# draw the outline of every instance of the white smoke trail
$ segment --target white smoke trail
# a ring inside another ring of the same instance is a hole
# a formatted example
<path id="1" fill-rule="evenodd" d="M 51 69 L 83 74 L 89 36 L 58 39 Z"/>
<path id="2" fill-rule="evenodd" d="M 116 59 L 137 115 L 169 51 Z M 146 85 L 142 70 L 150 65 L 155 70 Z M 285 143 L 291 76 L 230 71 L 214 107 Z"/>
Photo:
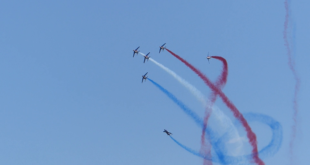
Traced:
<path id="1" fill-rule="evenodd" d="M 179 76 L 174 72 L 168 68 L 154 60 L 155 59 L 149 58 L 150 62 L 151 61 L 164 70 L 172 76 L 179 82 L 188 89 L 189 89 L 192 94 L 196 97 L 196 99 L 202 103 L 203 107 L 207 107 L 209 105 L 207 101 L 209 100 L 197 89 L 192 85 L 185 80 Z M 144 56 L 146 55 L 140 52 L 141 55 Z"/>
<path id="2" fill-rule="evenodd" d="M 237 130 L 230 119 L 217 107 L 213 105 L 212 107 L 209 107 L 213 104 L 210 104 L 210 100 L 207 99 L 198 89 L 182 78 L 173 71 L 158 62 L 151 58 L 149 58 L 149 60 L 164 70 L 177 80 L 180 83 L 190 91 L 202 105 L 204 109 L 208 108 L 212 108 L 212 114 L 209 120 L 210 122 L 212 121 L 216 121 L 217 123 L 216 127 L 220 126 L 225 129 L 221 131 L 222 130 L 217 129 L 217 134 L 218 132 L 219 136 L 224 134 L 228 132 L 228 135 L 232 137 L 230 138 L 237 139 L 242 139 L 239 134 Z M 243 144 L 241 141 L 235 141 L 235 143 L 233 144 L 227 144 L 229 145 L 240 146 L 234 151 L 230 153 L 234 155 L 240 153 L 240 149 Z M 141 55 L 145 57 L 144 53 L 139 52 Z M 212 120 L 212 116 L 216 118 Z M 212 125 L 208 125 L 211 126 L 212 128 Z"/>

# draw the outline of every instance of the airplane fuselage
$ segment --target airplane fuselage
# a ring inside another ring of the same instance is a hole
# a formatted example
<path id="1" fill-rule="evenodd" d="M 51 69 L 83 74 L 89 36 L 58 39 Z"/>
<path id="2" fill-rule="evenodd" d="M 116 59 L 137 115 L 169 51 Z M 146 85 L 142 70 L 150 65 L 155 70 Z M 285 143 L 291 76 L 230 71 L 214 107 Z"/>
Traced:
<path id="1" fill-rule="evenodd" d="M 139 50 L 140 46 L 138 47 L 134 50 L 133 49 L 134 54 L 133 52 L 133 57 L 136 56 L 134 55 L 139 53 L 138 48 Z"/>
<path id="2" fill-rule="evenodd" d="M 148 52 L 148 54 L 144 56 L 144 64 L 146 60 L 148 61 L 150 57 L 148 56 L 149 54 Z"/>
<path id="3" fill-rule="evenodd" d="M 165 51 L 163 50 L 167 48 L 165 48 L 166 43 L 164 43 L 164 44 L 160 46 L 159 54 L 161 51 L 161 50 Z"/>
<path id="4" fill-rule="evenodd" d="M 142 75 L 142 84 L 144 79 L 145 81 L 147 78 L 147 76 L 146 76 L 148 72 L 146 74 Z"/>
<path id="5" fill-rule="evenodd" d="M 161 46 L 160 49 L 159 53 L 162 51 L 164 51 L 165 47 Z"/>
<path id="6" fill-rule="evenodd" d="M 143 75 L 142 81 L 142 83 L 144 79 L 146 82 L 147 77 L 144 77 Z"/>
<path id="7" fill-rule="evenodd" d="M 169 137 L 172 133 L 167 131 L 167 130 L 162 131 L 165 132 Z"/>

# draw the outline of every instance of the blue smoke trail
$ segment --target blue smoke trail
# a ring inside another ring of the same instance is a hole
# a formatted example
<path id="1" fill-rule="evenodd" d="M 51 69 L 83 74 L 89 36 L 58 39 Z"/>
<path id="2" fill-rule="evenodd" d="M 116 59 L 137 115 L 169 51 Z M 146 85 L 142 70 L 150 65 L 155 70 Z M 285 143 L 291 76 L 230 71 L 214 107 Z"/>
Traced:
<path id="1" fill-rule="evenodd" d="M 258 121 L 267 125 L 271 128 L 272 132 L 272 139 L 269 144 L 259 151 L 258 153 L 262 159 L 264 159 L 275 154 L 279 149 L 282 143 L 282 135 L 283 137 L 282 127 L 280 123 L 276 121 L 272 118 L 268 116 L 260 114 L 248 113 L 243 115 L 249 122 Z M 170 138 L 178 145 L 187 151 L 197 156 L 207 160 L 213 160 L 211 161 L 216 162 L 220 161 L 222 165 L 223 164 L 237 164 L 244 163 L 244 162 L 252 160 L 253 155 L 251 154 L 240 156 L 232 156 L 222 155 L 220 160 L 216 158 L 212 158 L 208 156 L 203 155 L 196 151 L 182 144 L 172 137 Z M 214 145 L 219 146 L 224 143 L 223 142 L 227 141 L 227 138 L 222 138 Z M 239 122 L 235 125 L 242 126 Z"/>
<path id="2" fill-rule="evenodd" d="M 188 115 L 192 118 L 199 127 L 203 128 L 203 120 L 194 112 L 183 103 L 179 100 L 171 93 L 160 85 L 154 81 L 149 78 L 148 79 L 149 81 L 157 87 L 163 92 L 173 101 Z M 209 135 L 210 141 L 214 149 L 215 149 L 216 154 L 220 156 L 217 157 L 221 158 L 222 153 L 220 152 L 223 152 L 224 148 L 219 149 L 215 146 L 213 146 L 213 144 L 215 144 L 218 138 L 216 137 L 214 132 L 208 127 L 206 129 L 206 133 Z M 221 159 L 217 159 L 217 162 L 222 162 L 222 160 Z M 208 159 L 211 160 L 212 160 L 212 158 Z"/>
<path id="3" fill-rule="evenodd" d="M 197 125 L 198 124 L 199 126 L 203 125 L 203 122 L 201 118 L 189 108 L 183 103 L 179 100 L 171 93 L 167 90 L 161 86 L 160 85 L 149 78 L 146 78 L 151 82 L 163 92 L 173 101 L 188 115 L 193 118 Z"/>
<path id="4" fill-rule="evenodd" d="M 216 129 L 217 136 L 220 136 L 220 134 L 225 132 L 230 135 L 226 135 L 237 139 L 241 139 L 240 138 L 239 134 L 232 121 L 222 112 L 215 106 L 195 87 L 178 75 L 173 71 L 162 64 L 158 62 L 151 58 L 149 58 L 149 60 L 161 68 L 169 74 L 174 78 L 187 89 L 191 92 L 202 105 L 204 109 L 208 108 L 208 109 L 212 108 L 212 116 L 210 116 L 209 123 L 213 120 L 215 120 L 220 123 L 218 123 L 214 125 L 213 126 L 220 126 L 223 130 L 220 131 L 218 128 L 213 128 L 212 125 L 208 123 L 209 130 L 214 130 Z M 218 153 L 217 155 L 219 156 L 222 154 L 220 150 L 217 149 L 219 148 L 214 148 L 213 147 L 214 151 Z M 241 141 L 236 141 L 234 144 L 238 146 L 242 147 L 242 145 Z M 139 52 L 142 56 L 147 56 L 143 53 Z M 235 150 L 234 153 L 241 152 Z M 235 143 L 239 143 L 239 145 L 237 144 Z"/>
<path id="5" fill-rule="evenodd" d="M 187 151 L 199 157 L 201 157 L 208 160 L 212 160 L 213 159 L 209 156 L 207 157 L 205 157 L 198 152 L 194 150 L 187 147 L 179 142 L 171 136 L 170 137 L 174 142 Z"/>
<path id="6" fill-rule="evenodd" d="M 181 147 L 187 151 L 195 155 L 207 160 L 223 164 L 230 164 L 241 163 L 245 161 L 252 161 L 253 154 L 246 155 L 242 156 L 228 156 L 223 154 L 223 148 L 222 146 L 223 142 L 227 140 L 224 135 L 220 138 L 216 137 L 214 132 L 207 127 L 206 132 L 209 134 L 211 143 L 215 151 L 217 156 L 212 157 L 203 155 L 200 153 L 182 144 L 172 137 L 170 136 L 173 141 Z M 268 125 L 272 130 L 272 138 L 271 142 L 258 153 L 261 158 L 265 158 L 269 156 L 274 155 L 279 149 L 282 143 L 282 127 L 279 122 L 276 121 L 272 118 L 268 116 L 259 114 L 248 113 L 243 116 L 249 121 L 259 121 Z M 193 119 L 198 126 L 203 127 L 203 122 L 201 118 L 183 103 L 179 100 L 171 93 L 167 90 L 154 81 L 149 78 L 148 80 L 157 87 L 163 92 L 173 101 L 188 115 Z M 240 126 L 240 123 L 237 122 L 236 125 Z"/>

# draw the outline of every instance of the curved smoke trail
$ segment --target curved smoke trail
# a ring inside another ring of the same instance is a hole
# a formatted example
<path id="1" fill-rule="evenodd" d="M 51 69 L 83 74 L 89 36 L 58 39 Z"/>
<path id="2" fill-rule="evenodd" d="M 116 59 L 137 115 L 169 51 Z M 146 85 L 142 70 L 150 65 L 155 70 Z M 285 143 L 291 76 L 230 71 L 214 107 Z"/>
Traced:
<path id="1" fill-rule="evenodd" d="M 215 149 L 217 156 L 212 157 L 209 155 L 204 155 L 189 148 L 183 145 L 171 137 L 177 144 L 186 150 L 195 155 L 205 159 L 211 161 L 223 164 L 231 164 L 240 163 L 246 161 L 251 161 L 253 156 L 252 154 L 248 155 L 240 156 L 230 156 L 222 154 L 226 150 L 222 147 L 223 142 L 227 141 L 228 137 L 224 135 L 220 136 L 217 135 L 216 132 L 207 127 L 206 131 L 210 137 L 210 141 Z M 264 158 L 272 155 L 276 153 L 281 145 L 282 139 L 282 128 L 280 124 L 269 117 L 264 115 L 260 115 L 258 116 L 254 114 L 245 115 L 250 121 L 254 120 L 259 121 L 265 123 L 271 127 L 273 131 L 272 139 L 270 143 L 259 152 Z M 149 81 L 158 88 L 164 93 L 175 103 L 189 116 L 193 119 L 198 126 L 203 127 L 203 120 L 199 118 L 199 116 L 189 108 L 181 101 L 178 99 L 171 93 L 160 85 L 154 81 L 152 79 L 148 78 Z"/>
<path id="2" fill-rule="evenodd" d="M 281 124 L 272 118 L 268 116 L 260 114 L 251 113 L 247 113 L 243 115 L 249 122 L 256 121 L 263 123 L 267 125 L 271 128 L 272 132 L 272 137 L 270 143 L 262 149 L 257 153 L 254 153 L 260 155 L 262 159 L 264 159 L 269 157 L 275 154 L 279 149 L 282 143 L 282 139 L 283 135 L 282 128 Z M 243 164 L 249 162 L 247 161 L 251 161 L 254 155 L 253 154 L 238 156 L 234 156 L 222 155 L 221 158 L 223 160 L 219 160 L 219 158 L 214 157 L 216 158 L 209 156 L 211 155 L 204 155 L 184 145 L 175 139 L 171 136 L 169 137 L 178 145 L 184 149 L 192 154 L 202 158 L 208 160 L 218 163 L 225 164 Z M 226 137 L 222 137 L 224 138 L 220 138 L 217 142 L 216 145 L 221 146 L 222 142 L 227 140 Z"/>
<path id="3" fill-rule="evenodd" d="M 295 62 L 292 57 L 292 53 L 291 48 L 289 41 L 288 34 L 288 27 L 290 24 L 290 17 L 289 13 L 290 11 L 289 4 L 288 0 L 285 0 L 284 4 L 285 6 L 285 13 L 286 11 L 285 18 L 284 27 L 283 36 L 286 49 L 287 50 L 288 62 L 289 67 L 292 72 L 296 83 L 295 82 L 293 104 L 293 111 L 294 109 L 293 116 L 293 122 L 291 139 L 289 147 L 290 157 L 290 164 L 294 164 L 293 162 L 294 152 L 293 152 L 296 135 L 297 124 L 298 108 L 298 104 L 297 97 L 299 92 L 300 80 L 295 67 Z"/>
<path id="4" fill-rule="evenodd" d="M 212 109 L 207 108 L 205 114 L 204 120 L 204 124 L 201 137 L 201 147 L 200 152 L 204 155 L 210 155 L 211 153 L 211 148 L 212 148 L 211 144 L 205 142 L 205 130 L 207 126 L 209 118 L 212 112 Z M 224 57 L 216 56 L 212 56 L 210 57 L 219 60 L 223 63 L 223 67 L 221 75 L 220 75 L 215 83 L 216 87 L 222 89 L 224 85 L 225 85 L 227 81 L 228 71 L 228 65 L 226 59 L 222 58 Z M 217 93 L 213 92 L 212 93 L 210 97 L 209 95 L 210 105 L 211 103 L 210 107 L 212 107 L 216 100 Z M 212 165 L 212 161 L 209 161 L 205 159 L 204 158 L 203 165 Z"/>
<path id="5" fill-rule="evenodd" d="M 230 135 L 237 139 L 241 139 L 237 130 L 234 126 L 229 118 L 222 113 L 224 112 L 221 111 L 210 102 L 199 90 L 182 78 L 173 71 L 151 58 L 148 59 L 168 73 L 191 92 L 207 111 L 213 111 L 213 115 L 211 116 L 209 112 L 208 118 L 214 116 L 216 119 L 216 121 L 220 121 L 221 127 L 225 130 L 221 132 L 227 132 L 228 129 L 230 134 Z M 239 146 L 240 146 L 244 145 L 239 141 L 234 142 Z M 145 56 L 145 54 L 141 52 L 139 52 L 140 55 Z M 227 72 L 223 74 L 224 78 Z M 211 143 L 209 146 L 209 151 L 211 147 Z M 206 125 L 203 129 L 204 130 L 206 129 Z M 219 156 L 222 153 L 218 152 Z M 234 151 L 238 153 L 239 150 Z M 205 134 L 205 132 L 202 133 Z"/>
<path id="6" fill-rule="evenodd" d="M 195 96 L 198 101 L 200 101 L 203 107 L 207 107 L 209 105 L 208 100 L 199 90 L 185 80 L 181 77 L 178 75 L 173 71 L 161 64 L 155 60 L 151 58 L 149 58 L 149 60 L 161 68 L 168 73 L 173 77 L 180 83 L 185 87 Z M 146 55 L 140 52 L 139 53 L 143 56 L 145 56 Z"/>
<path id="7" fill-rule="evenodd" d="M 149 78 L 147 78 L 149 81 L 163 92 L 174 102 L 188 115 L 192 118 L 193 118 L 195 122 L 198 126 L 202 126 L 203 125 L 203 121 L 201 119 L 196 113 L 186 106 L 183 102 L 178 99 L 171 93 L 166 89 L 164 88 L 160 85 L 151 79 Z"/>
<path id="8" fill-rule="evenodd" d="M 149 81 L 163 92 L 175 103 L 189 116 L 194 120 L 197 125 L 203 128 L 203 120 L 193 111 L 189 108 L 182 102 L 179 100 L 171 93 L 160 85 L 154 81 L 152 79 L 148 78 Z M 205 130 L 209 136 L 210 142 L 213 144 L 215 144 L 218 140 L 220 136 L 221 138 L 220 134 L 218 134 L 209 127 L 208 126 Z M 221 158 L 222 152 L 225 152 L 225 148 L 222 147 L 218 149 L 216 145 L 212 145 L 215 149 L 216 154 L 215 155 L 219 157 L 217 161 L 222 162 Z M 238 137 L 240 138 L 239 135 Z M 210 160 L 212 160 L 211 158 Z"/>
<path id="9" fill-rule="evenodd" d="M 243 125 L 247 133 L 247 136 L 252 147 L 253 158 L 254 162 L 260 165 L 264 165 L 264 162 L 259 158 L 258 154 L 253 154 L 258 152 L 256 136 L 252 130 L 243 116 L 235 106 L 220 89 L 215 86 L 204 74 L 192 65 L 185 60 L 168 49 L 166 48 L 167 51 L 182 62 L 197 74 L 205 83 L 205 84 L 209 86 L 213 92 L 215 92 L 221 97 L 223 101 L 226 105 L 228 107 L 232 110 L 233 114 Z"/>
<path id="10" fill-rule="evenodd" d="M 149 58 L 149 60 L 164 70 L 177 80 L 180 83 L 190 91 L 202 105 L 205 109 L 209 109 L 213 111 L 213 116 L 217 119 L 214 121 L 220 121 L 221 127 L 225 130 L 221 132 L 226 132 L 227 130 L 231 130 L 229 131 L 231 135 L 232 136 L 233 136 L 237 139 L 241 138 L 240 137 L 239 134 L 237 130 L 234 126 L 230 119 L 226 116 L 225 116 L 223 112 L 221 111 L 216 107 L 212 105 L 212 107 L 209 105 L 211 105 L 209 100 L 196 88 L 178 75 L 173 71 L 163 65 L 151 58 Z M 242 143 L 240 142 L 235 142 L 240 146 L 242 146 Z M 140 52 L 139 53 L 143 56 L 145 56 L 145 54 Z M 203 128 L 204 130 L 206 129 L 204 128 Z"/>

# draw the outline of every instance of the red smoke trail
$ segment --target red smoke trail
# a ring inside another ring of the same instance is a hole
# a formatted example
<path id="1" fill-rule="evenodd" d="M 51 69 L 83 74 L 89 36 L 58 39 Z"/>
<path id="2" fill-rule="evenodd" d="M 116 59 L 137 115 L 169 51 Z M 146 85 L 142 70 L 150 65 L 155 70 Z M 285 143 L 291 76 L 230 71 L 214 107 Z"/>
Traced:
<path id="1" fill-rule="evenodd" d="M 293 164 L 293 154 L 294 144 L 296 136 L 297 121 L 298 111 L 298 106 L 297 97 L 299 92 L 300 80 L 297 74 L 295 67 L 295 63 L 293 59 L 292 60 L 292 55 L 288 37 L 288 26 L 290 22 L 289 21 L 289 5 L 288 0 L 285 0 L 284 5 L 285 3 L 285 9 L 286 13 L 285 16 L 284 29 L 283 36 L 285 44 L 284 44 L 287 50 L 288 62 L 289 67 L 293 74 L 294 78 L 296 82 L 294 91 L 293 106 L 293 111 L 294 109 L 293 116 L 293 122 L 291 139 L 289 147 L 290 157 L 290 164 Z"/>
<path id="2" fill-rule="evenodd" d="M 247 136 L 252 147 L 253 147 L 252 151 L 254 162 L 258 164 L 259 165 L 264 165 L 264 162 L 258 157 L 258 153 L 256 136 L 251 129 L 247 122 L 243 116 L 239 111 L 234 105 L 221 90 L 214 85 L 206 76 L 193 66 L 185 60 L 169 50 L 169 49 L 166 48 L 166 50 L 182 62 L 197 74 L 205 83 L 205 84 L 209 86 L 213 92 L 217 93 L 222 99 L 226 106 L 230 108 L 233 113 L 234 116 L 241 122 L 245 129 L 247 133 Z"/>
<path id="3" fill-rule="evenodd" d="M 210 155 L 211 153 L 211 143 L 205 144 L 205 130 L 207 127 L 208 120 L 212 112 L 212 107 L 214 103 L 216 100 L 217 93 L 213 92 L 209 98 L 210 102 L 211 102 L 209 107 L 206 110 L 205 115 L 203 128 L 201 138 L 201 147 L 200 152 L 204 155 Z M 215 86 L 220 89 L 222 89 L 224 85 L 225 85 L 227 81 L 228 71 L 228 66 L 227 62 L 223 57 L 217 56 L 212 56 L 211 58 L 217 59 L 221 61 L 223 63 L 223 67 L 221 75 L 219 77 L 215 83 Z M 212 165 L 212 161 L 209 161 L 205 159 L 203 161 L 203 165 Z"/>
<path id="4" fill-rule="evenodd" d="M 221 88 L 225 85 L 227 81 L 228 71 L 228 66 L 227 62 L 223 57 L 217 56 L 211 56 L 211 58 L 217 59 L 221 61 L 223 64 L 223 70 L 221 75 L 217 81 L 215 85 L 220 87 Z"/>
<path id="5" fill-rule="evenodd" d="M 201 140 L 201 146 L 200 151 L 202 155 L 207 156 L 211 156 L 211 149 L 212 147 L 210 141 L 209 142 L 208 140 L 206 145 L 205 138 L 205 131 L 207 127 L 207 123 L 212 111 L 212 109 L 208 107 L 207 108 L 205 114 L 204 122 L 202 131 Z M 206 160 L 207 159 L 203 159 L 203 165 L 212 165 L 212 161 Z M 208 138 L 209 140 L 209 137 Z"/>

